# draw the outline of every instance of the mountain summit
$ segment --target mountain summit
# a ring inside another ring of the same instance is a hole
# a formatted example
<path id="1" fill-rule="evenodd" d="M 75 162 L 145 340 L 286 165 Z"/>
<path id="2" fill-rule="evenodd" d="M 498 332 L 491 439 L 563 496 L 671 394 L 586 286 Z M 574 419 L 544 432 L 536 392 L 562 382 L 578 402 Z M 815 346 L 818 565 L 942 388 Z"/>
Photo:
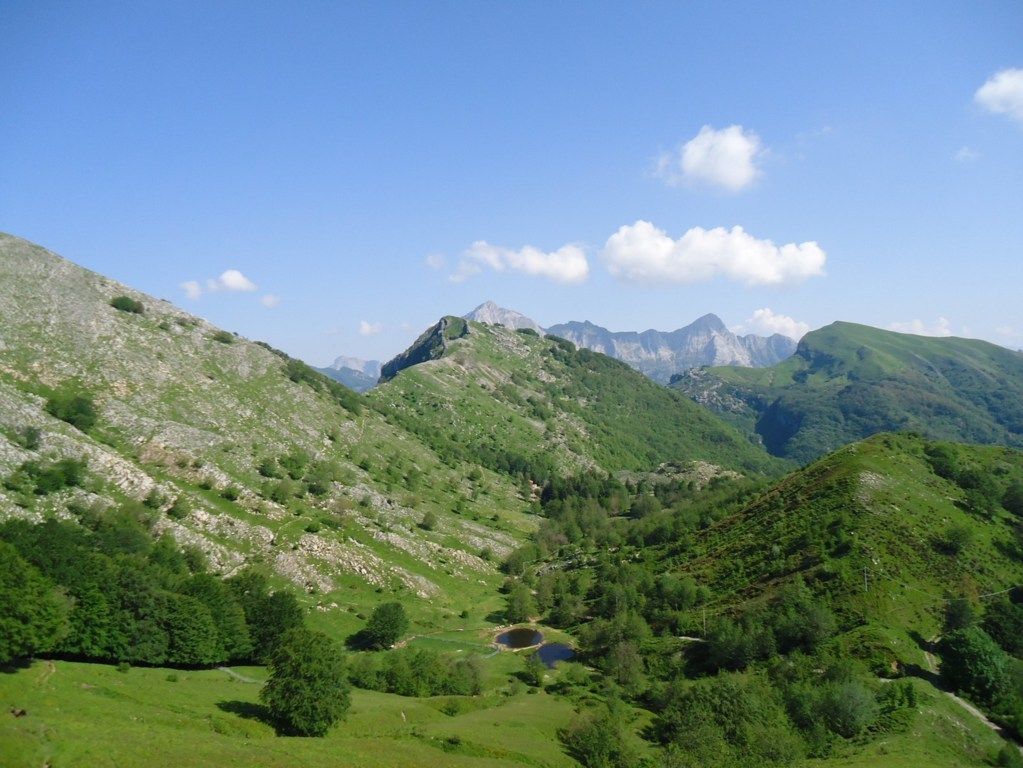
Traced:
<path id="1" fill-rule="evenodd" d="M 642 332 L 613 332 L 589 322 L 572 322 L 555 325 L 548 329 L 549 333 L 571 341 L 578 346 L 602 353 L 622 361 L 660 383 L 668 383 L 672 376 L 692 368 L 710 365 L 732 365 L 744 367 L 763 367 L 775 364 L 792 355 L 796 348 L 795 341 L 779 334 L 763 337 L 751 334 L 740 336 L 730 332 L 720 318 L 713 314 L 706 314 L 685 327 L 669 332 L 650 330 Z"/>
<path id="2" fill-rule="evenodd" d="M 494 325 L 500 325 L 515 330 L 526 328 L 530 329 L 542 335 L 546 332 L 540 325 L 528 317 L 516 311 L 503 308 L 492 301 L 486 301 L 462 317 L 467 320 Z"/>

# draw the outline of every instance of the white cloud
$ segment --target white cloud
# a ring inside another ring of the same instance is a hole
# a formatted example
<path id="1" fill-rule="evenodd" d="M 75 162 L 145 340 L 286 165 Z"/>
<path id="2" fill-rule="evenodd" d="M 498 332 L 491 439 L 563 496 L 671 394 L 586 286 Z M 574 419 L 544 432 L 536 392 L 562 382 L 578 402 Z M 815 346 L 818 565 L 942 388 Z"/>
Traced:
<path id="1" fill-rule="evenodd" d="M 720 277 L 751 285 L 774 285 L 800 282 L 810 277 L 823 275 L 826 253 L 815 241 L 777 246 L 772 241 L 757 239 L 736 226 L 729 230 L 721 227 L 708 230 L 698 227 L 691 228 L 676 241 L 649 222 L 641 220 L 634 224 L 623 226 L 608 239 L 602 255 L 611 274 L 621 280 L 650 284 L 702 282 Z"/>
<path id="2" fill-rule="evenodd" d="M 272 294 L 265 294 L 260 298 L 260 302 L 264 307 L 271 308 L 277 307 L 280 304 L 281 300 L 279 296 Z"/>
<path id="3" fill-rule="evenodd" d="M 188 299 L 195 300 L 199 299 L 203 292 L 201 287 L 198 281 L 192 280 L 182 283 L 180 286 L 185 292 Z"/>
<path id="4" fill-rule="evenodd" d="M 205 281 L 205 289 L 197 280 L 192 280 L 182 283 L 180 287 L 184 289 L 187 297 L 194 300 L 199 298 L 203 293 L 214 293 L 223 291 L 232 292 L 249 292 L 258 290 L 258 286 L 250 280 L 241 272 L 235 269 L 227 269 L 217 278 L 210 278 Z"/>
<path id="5" fill-rule="evenodd" d="M 761 172 L 755 162 L 763 153 L 760 137 L 752 131 L 746 131 L 738 124 L 719 130 L 705 124 L 695 137 L 686 143 L 676 152 L 666 153 L 659 158 L 656 169 L 657 175 L 671 185 L 686 183 L 703 183 L 737 192 L 751 185 Z"/>
<path id="6" fill-rule="evenodd" d="M 927 336 L 942 337 L 947 336 L 951 336 L 952 332 L 949 320 L 944 317 L 938 317 L 934 322 L 929 324 L 920 319 L 915 319 L 905 322 L 893 322 L 888 325 L 888 329 L 896 332 Z"/>
<path id="7" fill-rule="evenodd" d="M 383 325 L 378 322 L 370 322 L 362 319 L 359 324 L 358 331 L 359 335 L 364 336 L 371 336 L 379 334 L 383 331 Z"/>
<path id="8" fill-rule="evenodd" d="M 257 291 L 257 286 L 242 273 L 238 270 L 234 269 L 228 269 L 221 274 L 214 283 L 216 284 L 218 290 L 234 291 Z"/>
<path id="9" fill-rule="evenodd" d="M 431 269 L 438 270 L 443 269 L 446 265 L 446 257 L 442 254 L 438 253 L 428 254 L 425 260 L 425 264 Z"/>
<path id="10" fill-rule="evenodd" d="M 754 311 L 753 315 L 738 327 L 737 331 L 743 333 L 755 333 L 760 335 L 769 336 L 773 334 L 779 334 L 797 340 L 811 330 L 809 324 L 795 319 L 789 316 L 776 313 L 769 308 L 762 308 Z"/>
<path id="11" fill-rule="evenodd" d="M 456 271 L 448 278 L 454 282 L 461 282 L 473 275 L 480 273 L 486 267 L 498 272 L 512 271 L 545 278 L 564 283 L 577 283 L 587 279 L 589 272 L 589 264 L 585 253 L 581 247 L 575 244 L 567 244 L 555 251 L 546 252 L 528 245 L 518 250 L 492 245 L 484 241 L 476 241 L 463 253 Z"/>
<path id="12" fill-rule="evenodd" d="M 976 102 L 989 111 L 996 114 L 1004 114 L 1023 124 L 1023 69 L 1006 69 L 997 73 L 986 81 L 976 92 L 974 98 Z"/>
<path id="13" fill-rule="evenodd" d="M 963 163 L 971 162 L 979 157 L 979 153 L 968 146 L 962 146 L 953 156 L 953 158 L 956 162 Z"/>

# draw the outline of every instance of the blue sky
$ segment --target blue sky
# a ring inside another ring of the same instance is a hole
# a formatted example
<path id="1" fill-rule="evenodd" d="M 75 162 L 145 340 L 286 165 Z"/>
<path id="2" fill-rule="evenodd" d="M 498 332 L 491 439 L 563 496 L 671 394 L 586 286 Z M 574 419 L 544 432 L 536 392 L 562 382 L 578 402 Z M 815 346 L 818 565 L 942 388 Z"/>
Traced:
<path id="1" fill-rule="evenodd" d="M 715 311 L 732 327 L 761 331 L 812 328 L 840 319 L 898 328 L 981 337 L 1016 348 L 1023 346 L 1023 5 L 1017 2 L 837 3 L 55 3 L 6 0 L 0 23 L 0 227 L 252 338 L 263 339 L 317 365 L 341 354 L 387 359 L 441 314 L 461 313 L 490 298 L 545 323 L 588 319 L 616 330 L 677 327 Z"/>

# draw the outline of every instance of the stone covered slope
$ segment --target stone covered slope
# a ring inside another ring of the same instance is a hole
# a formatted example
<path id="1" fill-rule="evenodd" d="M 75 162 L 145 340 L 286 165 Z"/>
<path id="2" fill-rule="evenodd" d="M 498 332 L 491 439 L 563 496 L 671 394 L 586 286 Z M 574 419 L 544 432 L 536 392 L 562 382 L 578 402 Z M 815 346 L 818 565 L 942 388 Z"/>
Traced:
<path id="1" fill-rule="evenodd" d="M 666 461 L 705 461 L 751 473 L 773 471 L 780 466 L 713 415 L 617 361 L 552 337 L 542 338 L 530 329 L 516 330 L 447 317 L 423 334 L 410 349 L 383 368 L 391 380 L 370 391 L 367 401 L 384 411 L 394 423 L 416 434 L 441 455 L 456 461 L 472 457 L 491 469 L 540 480 L 552 473 L 587 471 L 649 470 Z"/>
<path id="2" fill-rule="evenodd" d="M 8 477 L 24 462 L 83 456 L 88 462 L 86 487 L 27 500 L 0 485 L 0 516 L 64 515 L 85 505 L 144 499 L 155 489 L 162 500 L 155 525 L 206 551 L 217 570 L 229 572 L 248 562 L 261 562 L 313 593 L 324 612 L 354 611 L 381 599 L 375 591 L 431 598 L 423 612 L 432 616 L 453 610 L 498 575 L 486 556 L 507 553 L 534 524 L 508 480 L 455 462 L 443 463 L 429 447 L 360 403 L 358 396 L 336 398 L 309 369 L 264 346 L 225 333 L 176 308 L 86 270 L 24 240 L 0 234 L 0 481 Z M 304 456 L 307 465 L 330 475 L 322 494 L 273 493 L 280 480 L 262 476 L 259 467 L 288 455 Z M 100 417 L 87 435 L 45 412 L 45 401 L 55 390 L 71 386 L 93 396 Z M 144 303 L 144 314 L 117 311 L 109 302 L 122 294 Z M 29 451 L 17 437 L 28 426 L 42 430 L 41 444 Z M 428 510 L 438 520 L 429 532 L 417 525 Z M 355 616 L 332 617 L 338 625 L 358 624 Z"/>

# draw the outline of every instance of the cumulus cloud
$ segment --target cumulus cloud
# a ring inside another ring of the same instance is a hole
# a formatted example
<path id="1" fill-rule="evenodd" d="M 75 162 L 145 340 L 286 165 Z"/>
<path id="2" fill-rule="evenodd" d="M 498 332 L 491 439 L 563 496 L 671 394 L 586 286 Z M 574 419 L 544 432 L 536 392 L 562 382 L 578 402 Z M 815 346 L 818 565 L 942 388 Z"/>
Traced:
<path id="1" fill-rule="evenodd" d="M 578 283 L 587 279 L 589 272 L 589 264 L 584 250 L 576 244 L 567 244 L 554 251 L 546 252 L 528 245 L 518 250 L 492 245 L 484 241 L 476 241 L 462 255 L 457 270 L 448 278 L 453 282 L 461 282 L 487 268 L 497 272 L 515 272 L 544 278 L 563 283 Z"/>
<path id="2" fill-rule="evenodd" d="M 904 322 L 893 322 L 889 324 L 888 329 L 897 332 L 918 335 L 940 337 L 951 336 L 952 332 L 949 320 L 944 317 L 939 317 L 932 323 L 928 323 L 920 319 L 915 319 Z"/>
<path id="3" fill-rule="evenodd" d="M 425 265 L 431 269 L 438 270 L 443 269 L 446 265 L 446 258 L 443 254 L 437 253 L 429 254 L 425 259 Z"/>
<path id="4" fill-rule="evenodd" d="M 227 269 L 219 277 L 207 279 L 204 286 L 195 280 L 186 281 L 180 285 L 189 299 L 195 300 L 205 293 L 228 292 L 250 292 L 258 290 L 258 286 L 246 277 L 243 273 L 236 269 Z"/>
<path id="5" fill-rule="evenodd" d="M 786 315 L 776 313 L 769 308 L 762 308 L 754 311 L 753 315 L 738 327 L 737 331 L 743 333 L 754 333 L 765 336 L 779 334 L 797 340 L 811 330 L 810 325 Z"/>
<path id="6" fill-rule="evenodd" d="M 217 291 L 242 292 L 256 291 L 258 287 L 242 273 L 238 270 L 234 269 L 228 269 L 221 274 L 218 278 L 207 281 L 207 290 L 213 292 Z"/>
<path id="7" fill-rule="evenodd" d="M 271 308 L 277 307 L 280 304 L 281 300 L 277 295 L 271 294 L 265 294 L 260 298 L 260 302 L 264 307 Z"/>
<path id="8" fill-rule="evenodd" d="M 192 280 L 182 283 L 180 286 L 185 292 L 188 299 L 195 300 L 199 299 L 203 292 L 201 286 L 198 281 Z"/>
<path id="9" fill-rule="evenodd" d="M 383 331 L 383 325 L 378 322 L 370 322 L 362 319 L 359 324 L 358 331 L 359 335 L 364 336 L 371 336 L 379 334 Z"/>
<path id="10" fill-rule="evenodd" d="M 719 277 L 750 285 L 780 285 L 800 282 L 810 277 L 823 275 L 826 253 L 815 241 L 777 246 L 772 241 L 757 239 L 738 226 L 728 229 L 720 227 L 708 230 L 698 227 L 691 228 L 677 240 L 647 221 L 639 220 L 635 224 L 623 226 L 608 239 L 603 252 L 604 261 L 613 276 L 622 280 L 650 284 L 703 282 Z"/>
<path id="11" fill-rule="evenodd" d="M 977 103 L 989 111 L 996 114 L 1003 114 L 1023 124 L 1023 69 L 1013 69 L 1001 70 L 986 81 L 976 92 L 974 98 Z"/>
<path id="12" fill-rule="evenodd" d="M 744 130 L 739 124 L 719 130 L 705 124 L 696 136 L 681 146 L 679 150 L 662 155 L 657 161 L 656 174 L 672 186 L 687 183 L 702 183 L 736 192 L 750 186 L 761 173 L 756 161 L 763 153 L 761 141 L 756 133 Z"/>

